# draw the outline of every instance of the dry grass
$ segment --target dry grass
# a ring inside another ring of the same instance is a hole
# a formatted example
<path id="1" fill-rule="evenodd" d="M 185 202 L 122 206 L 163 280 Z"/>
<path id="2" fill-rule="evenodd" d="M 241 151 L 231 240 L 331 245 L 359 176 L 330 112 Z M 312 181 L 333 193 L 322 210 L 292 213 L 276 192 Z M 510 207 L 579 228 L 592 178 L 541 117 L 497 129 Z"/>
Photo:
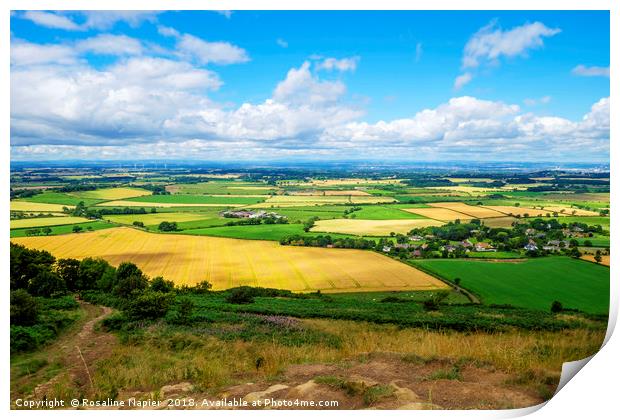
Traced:
<path id="1" fill-rule="evenodd" d="M 40 203 L 24 201 L 10 201 L 10 211 L 35 212 L 62 212 L 64 207 L 70 208 L 74 208 L 74 206 L 64 205 L 58 204 Z"/>
<path id="2" fill-rule="evenodd" d="M 545 206 L 544 208 L 546 212 L 552 212 L 550 213 L 556 212 L 559 214 L 565 215 L 586 216 L 598 216 L 599 214 L 595 212 L 576 208 L 572 208 L 568 206 Z"/>
<path id="3" fill-rule="evenodd" d="M 403 209 L 403 210 L 411 213 L 420 215 L 427 218 L 445 222 L 453 221 L 457 219 L 464 221 L 469 221 L 473 218 L 471 216 L 446 208 L 441 208 L 434 207 L 430 208 L 419 208 Z"/>
<path id="4" fill-rule="evenodd" d="M 311 363 L 337 363 L 358 358 L 371 353 L 393 353 L 402 355 L 404 360 L 430 360 L 437 359 L 468 360 L 491 365 L 515 377 L 533 381 L 551 376 L 558 378 L 564 361 L 581 359 L 598 351 L 605 331 L 577 330 L 554 332 L 532 332 L 524 331 L 492 334 L 478 333 L 439 332 L 349 321 L 319 320 L 303 320 L 305 327 L 337 336 L 342 344 L 337 347 L 321 343 L 286 346 L 274 340 L 223 341 L 210 336 L 194 336 L 188 333 L 168 337 L 170 342 L 184 343 L 184 348 L 178 349 L 162 346 L 162 341 L 145 339 L 139 343 L 118 346 L 111 358 L 100 363 L 94 379 L 99 389 L 125 389 L 156 390 L 163 385 L 189 380 L 203 390 L 230 385 L 236 380 L 246 382 L 276 377 L 290 366 Z M 255 361 L 262 357 L 263 364 L 259 372 L 255 369 Z"/>
<path id="5" fill-rule="evenodd" d="M 483 206 L 483 207 L 508 215 L 516 216 L 518 215 L 523 216 L 527 214 L 529 217 L 544 216 L 548 214 L 552 214 L 552 211 L 536 209 L 532 208 L 525 207 L 507 206 Z"/>
<path id="6" fill-rule="evenodd" d="M 307 247 L 281 246 L 277 242 L 234 239 L 187 235 L 153 234 L 130 228 L 114 228 L 103 231 L 48 237 L 36 237 L 16 238 L 12 241 L 34 248 L 47 250 L 59 258 L 70 258 L 101 257 L 116 265 L 124 261 L 132 261 L 151 277 L 161 275 L 180 284 L 193 284 L 205 280 L 211 282 L 216 290 L 245 285 L 268 287 L 301 291 L 314 291 L 318 289 L 332 292 L 398 290 L 430 290 L 447 287 L 444 283 L 421 271 L 374 252 L 348 249 L 330 249 Z"/>
<path id="7" fill-rule="evenodd" d="M 493 228 L 500 228 L 511 227 L 514 222 L 518 220 L 516 218 L 508 216 L 498 217 L 484 219 L 483 224 L 486 226 Z"/>
<path id="8" fill-rule="evenodd" d="M 473 217 L 482 219 L 485 218 L 497 217 L 501 217 L 503 214 L 494 210 L 482 207 L 469 205 L 464 203 L 456 202 L 441 202 L 439 203 L 429 203 L 428 205 L 432 207 L 444 208 L 456 211 Z"/>
<path id="9" fill-rule="evenodd" d="M 23 228 L 37 227 L 54 226 L 72 224 L 76 224 L 88 222 L 91 220 L 85 218 L 79 217 L 46 217 L 44 218 L 16 219 L 10 221 L 10 229 Z"/>
<path id="10" fill-rule="evenodd" d="M 131 224 L 135 221 L 143 222 L 146 225 L 155 225 L 161 223 L 162 221 L 175 222 L 185 222 L 198 220 L 213 217 L 213 215 L 208 215 L 198 212 L 186 212 L 182 213 L 172 212 L 166 212 L 164 213 L 134 214 L 135 215 L 108 215 L 104 218 L 116 223 L 127 224 Z"/>
<path id="11" fill-rule="evenodd" d="M 313 196 L 291 195 L 286 196 L 281 195 L 271 197 L 264 202 L 245 207 L 258 208 L 281 207 L 311 206 L 314 205 L 337 204 L 365 204 L 388 203 L 395 202 L 396 200 L 390 197 L 360 196 Z"/>
<path id="12" fill-rule="evenodd" d="M 343 219 L 329 219 L 315 222 L 315 226 L 311 230 L 314 232 L 324 232 L 376 236 L 387 236 L 392 232 L 405 234 L 414 228 L 419 228 L 433 226 L 439 226 L 444 223 L 435 220 L 427 219 L 378 220 Z"/>
<path id="13" fill-rule="evenodd" d="M 610 266 L 610 255 L 603 255 L 601 256 L 602 258 L 601 265 Z M 593 255 L 587 254 L 583 254 L 580 258 L 587 261 L 596 262 Z"/>

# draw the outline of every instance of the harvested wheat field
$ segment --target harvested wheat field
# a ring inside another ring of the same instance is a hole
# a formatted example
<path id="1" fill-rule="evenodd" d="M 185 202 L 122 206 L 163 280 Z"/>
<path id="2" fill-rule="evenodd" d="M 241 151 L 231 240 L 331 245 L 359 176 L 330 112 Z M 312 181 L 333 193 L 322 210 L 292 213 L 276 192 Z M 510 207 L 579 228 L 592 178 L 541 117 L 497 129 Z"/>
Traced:
<path id="1" fill-rule="evenodd" d="M 410 219 L 388 220 L 372 220 L 350 219 L 328 219 L 315 222 L 315 226 L 310 230 L 313 232 L 322 232 L 376 236 L 387 236 L 392 232 L 405 234 L 414 228 L 420 228 L 432 226 L 439 226 L 444 223 L 435 220 L 427 219 Z"/>
<path id="2" fill-rule="evenodd" d="M 23 228 L 37 227 L 54 226 L 72 224 L 76 224 L 88 222 L 91 220 L 81 217 L 36 217 L 38 218 L 19 219 L 15 219 L 10 221 L 10 229 Z"/>
<path id="3" fill-rule="evenodd" d="M 291 207 L 332 204 L 366 204 L 389 203 L 397 201 L 390 197 L 366 196 L 325 196 L 289 195 L 287 196 L 274 196 L 261 203 L 254 204 L 246 207 L 255 208 L 278 207 Z"/>
<path id="4" fill-rule="evenodd" d="M 428 203 L 429 206 L 433 207 L 444 208 L 456 211 L 473 217 L 483 219 L 483 218 L 500 217 L 504 215 L 497 211 L 487 208 L 465 204 L 460 202 L 441 202 L 437 203 Z"/>
<path id="5" fill-rule="evenodd" d="M 427 218 L 445 222 L 453 221 L 457 219 L 464 221 L 468 221 L 472 219 L 471 216 L 446 208 L 432 207 L 430 208 L 420 208 L 402 209 L 405 211 L 422 216 Z"/>
<path id="6" fill-rule="evenodd" d="M 529 217 L 544 216 L 548 214 L 552 213 L 552 211 L 530 208 L 526 207 L 506 206 L 482 206 L 485 208 L 490 209 L 507 215 L 518 216 L 516 215 L 523 216 L 528 215 Z"/>
<path id="7" fill-rule="evenodd" d="M 581 209 L 568 207 L 558 206 L 545 206 L 544 208 L 546 212 L 552 212 L 550 213 L 556 212 L 561 215 L 589 216 L 597 216 L 600 214 L 595 212 Z"/>
<path id="8" fill-rule="evenodd" d="M 177 284 L 191 285 L 204 280 L 211 282 L 215 289 L 223 289 L 244 285 L 278 288 L 296 291 L 314 291 L 319 290 L 333 292 L 396 290 L 430 290 L 449 287 L 437 279 L 417 269 L 371 251 L 285 246 L 273 241 L 260 241 L 171 234 L 153 234 L 130 228 L 114 228 L 103 231 L 47 237 L 34 237 L 14 238 L 14 242 L 28 247 L 47 250 L 59 258 L 69 258 L 102 257 L 114 265 L 127 261 L 135 262 L 149 276 L 161 275 Z"/>
<path id="9" fill-rule="evenodd" d="M 84 191 L 71 194 L 78 197 L 86 198 L 106 200 L 120 200 L 128 198 L 136 197 L 140 196 L 151 195 L 151 191 L 143 189 L 135 188 L 126 188 L 123 187 L 119 188 L 107 188 L 94 190 L 90 191 Z"/>
<path id="10" fill-rule="evenodd" d="M 160 208 L 183 207 L 238 207 L 243 205 L 236 204 L 208 203 L 209 204 L 201 203 L 177 203 L 169 202 L 171 203 L 149 202 L 136 201 L 122 200 L 117 200 L 113 201 L 110 201 L 97 204 L 97 206 L 116 207 L 135 207 L 154 208 L 152 207 Z"/>
<path id="11" fill-rule="evenodd" d="M 23 201 L 10 201 L 10 211 L 33 212 L 62 212 L 64 207 L 70 208 L 74 208 L 74 206 L 55 204 L 33 202 Z"/>
<path id="12" fill-rule="evenodd" d="M 610 266 L 610 255 L 603 255 L 601 256 L 602 258 L 601 265 Z M 580 257 L 580 258 L 587 261 L 596 262 L 594 256 L 595 255 L 585 254 Z"/>
<path id="13" fill-rule="evenodd" d="M 509 216 L 505 216 L 501 217 L 497 217 L 484 219 L 483 222 L 484 225 L 493 228 L 507 228 L 511 227 L 514 222 L 518 220 L 517 218 Z"/>

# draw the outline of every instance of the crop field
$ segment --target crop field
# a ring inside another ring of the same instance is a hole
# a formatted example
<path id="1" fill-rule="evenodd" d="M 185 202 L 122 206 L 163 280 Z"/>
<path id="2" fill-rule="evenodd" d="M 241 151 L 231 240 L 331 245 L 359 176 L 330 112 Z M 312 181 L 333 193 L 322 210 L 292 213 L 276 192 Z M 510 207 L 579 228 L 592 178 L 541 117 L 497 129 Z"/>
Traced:
<path id="1" fill-rule="evenodd" d="M 602 260 L 600 264 L 604 265 L 608 267 L 610 266 L 610 255 L 603 255 L 601 256 Z M 580 258 L 584 260 L 592 262 L 596 262 L 594 256 L 595 255 L 585 254 L 580 257 Z"/>
<path id="2" fill-rule="evenodd" d="M 320 220 L 315 222 L 315 226 L 310 230 L 313 232 L 329 232 L 356 235 L 381 236 L 389 236 L 391 232 L 405 234 L 414 228 L 417 228 L 442 225 L 443 223 L 435 220 L 427 219 L 407 219 L 385 220 L 365 220 L 364 219 L 342 219 Z"/>
<path id="3" fill-rule="evenodd" d="M 304 206 L 330 204 L 370 204 L 395 202 L 396 200 L 390 197 L 370 196 L 287 196 L 281 195 L 283 196 L 274 196 L 261 203 L 249 207 L 259 208 L 272 207 L 287 207 Z"/>
<path id="4" fill-rule="evenodd" d="M 429 270 L 448 280 L 461 279 L 461 285 L 477 295 L 487 304 L 509 304 L 521 307 L 548 311 L 553 301 L 560 301 L 565 308 L 572 308 L 592 313 L 607 313 L 609 305 L 609 289 L 610 273 L 609 268 L 566 257 L 549 257 L 545 258 L 524 260 L 523 262 L 493 262 L 439 259 L 415 261 L 417 265 Z"/>
<path id="5" fill-rule="evenodd" d="M 89 222 L 91 220 L 81 217 L 40 217 L 36 218 L 20 219 L 10 220 L 10 229 L 53 226 L 61 225 L 74 224 Z"/>
<path id="6" fill-rule="evenodd" d="M 524 207 L 496 205 L 486 205 L 482 207 L 492 210 L 508 215 L 517 216 L 517 215 L 522 216 L 528 215 L 529 217 L 544 216 L 548 214 L 552 214 L 552 211 Z"/>
<path id="7" fill-rule="evenodd" d="M 120 200 L 135 197 L 151 195 L 152 193 L 147 190 L 136 188 L 105 188 L 89 191 L 83 191 L 72 193 L 71 195 L 81 198 L 86 198 L 102 200 Z"/>
<path id="8" fill-rule="evenodd" d="M 412 213 L 396 206 L 404 206 L 402 205 L 374 205 L 372 206 L 364 206 L 359 210 L 352 213 L 357 219 L 374 220 L 406 219 L 417 219 L 424 218 L 423 216 Z M 410 207 L 412 205 L 403 205 L 406 207 Z"/>
<path id="9" fill-rule="evenodd" d="M 31 212 L 63 212 L 63 207 L 72 208 L 73 206 L 57 204 L 43 203 L 34 202 L 26 201 L 22 201 L 12 200 L 10 203 L 10 211 Z"/>
<path id="10" fill-rule="evenodd" d="M 192 184 L 176 184 L 166 186 L 166 190 L 173 194 L 200 194 L 204 195 L 213 194 L 228 194 L 251 195 L 263 195 L 275 192 L 277 188 L 267 185 L 255 183 L 247 183 L 231 181 L 221 182 L 223 181 L 211 181 L 209 182 L 203 182 Z"/>
<path id="11" fill-rule="evenodd" d="M 59 258 L 70 258 L 101 257 L 116 265 L 124 261 L 133 261 L 150 276 L 162 275 L 178 284 L 193 284 L 205 280 L 211 282 L 216 290 L 244 285 L 278 288 L 300 291 L 314 291 L 319 290 L 333 292 L 397 290 L 429 290 L 447 288 L 444 283 L 421 271 L 374 252 L 357 250 L 283 246 L 271 241 L 254 241 L 186 235 L 162 234 L 152 234 L 129 228 L 114 228 L 100 231 L 60 236 L 15 238 L 14 242 L 22 244 L 28 247 L 47 250 Z"/>
<path id="12" fill-rule="evenodd" d="M 143 222 L 145 226 L 157 225 L 163 221 L 172 222 L 183 222 L 194 221 L 207 218 L 214 217 L 212 214 L 199 212 L 171 212 L 167 213 L 157 213 L 139 214 L 117 215 L 106 215 L 105 219 L 116 223 L 125 224 L 131 224 L 135 221 Z"/>
<path id="13" fill-rule="evenodd" d="M 288 192 L 289 195 L 298 196 L 371 196 L 368 192 L 361 190 L 322 190 L 306 189 L 304 190 L 297 190 Z"/>
<path id="14" fill-rule="evenodd" d="M 91 221 L 89 222 L 80 223 L 79 226 L 86 232 L 92 230 L 99 230 L 112 228 L 117 226 L 103 221 Z M 72 234 L 73 230 L 74 224 L 64 225 L 50 226 L 51 232 L 44 237 L 50 238 L 48 237 L 54 235 L 59 235 Z M 10 230 L 10 237 L 12 238 L 25 237 L 30 236 L 26 233 L 33 228 L 17 228 Z"/>
<path id="15" fill-rule="evenodd" d="M 373 179 L 351 178 L 345 178 L 341 179 L 332 179 L 320 180 L 318 179 L 312 180 L 308 183 L 302 183 L 294 182 L 290 185 L 294 185 L 298 184 L 301 185 L 324 186 L 356 185 L 387 185 L 400 184 L 402 180 L 398 179 Z"/>
<path id="16" fill-rule="evenodd" d="M 569 206 L 545 206 L 544 209 L 548 212 L 557 212 L 558 214 L 562 214 L 578 216 L 599 216 L 599 213 L 591 211 L 568 207 Z"/>
<path id="17" fill-rule="evenodd" d="M 42 203 L 57 204 L 68 206 L 74 206 L 83 201 L 85 205 L 90 205 L 98 203 L 103 200 L 82 198 L 74 196 L 68 193 L 64 193 L 52 191 L 46 191 L 28 198 L 27 201 L 32 202 Z"/>
<path id="18" fill-rule="evenodd" d="M 192 195 L 176 194 L 174 195 L 153 195 L 125 200 L 128 201 L 145 202 L 163 204 L 172 204 L 176 205 L 180 204 L 201 205 L 207 204 L 230 205 L 235 205 L 254 204 L 263 201 L 262 197 L 243 196 L 237 195 L 233 196 L 223 195 Z"/>
<path id="19" fill-rule="evenodd" d="M 97 206 L 104 207 L 129 207 L 160 208 L 191 207 L 195 208 L 206 207 L 236 207 L 243 206 L 243 204 L 233 204 L 213 203 L 209 204 L 205 203 L 197 203 L 193 204 L 187 203 L 173 203 L 175 202 L 168 203 L 156 202 L 121 200 L 115 200 L 113 201 L 109 201 L 97 204 Z"/>
<path id="20" fill-rule="evenodd" d="M 464 221 L 468 221 L 472 219 L 472 217 L 467 215 L 450 209 L 444 208 L 410 208 L 404 210 L 420 216 L 445 222 L 453 221 L 457 219 Z"/>
<path id="21" fill-rule="evenodd" d="M 518 219 L 508 216 L 498 217 L 484 219 L 483 224 L 486 226 L 493 228 L 507 228 L 511 227 L 513 223 L 517 221 Z"/>
<path id="22" fill-rule="evenodd" d="M 499 217 L 503 216 L 503 214 L 494 210 L 489 209 L 484 207 L 474 206 L 460 202 L 440 202 L 436 203 L 430 203 L 429 206 L 434 207 L 445 208 L 477 218 L 484 219 L 484 218 Z"/>

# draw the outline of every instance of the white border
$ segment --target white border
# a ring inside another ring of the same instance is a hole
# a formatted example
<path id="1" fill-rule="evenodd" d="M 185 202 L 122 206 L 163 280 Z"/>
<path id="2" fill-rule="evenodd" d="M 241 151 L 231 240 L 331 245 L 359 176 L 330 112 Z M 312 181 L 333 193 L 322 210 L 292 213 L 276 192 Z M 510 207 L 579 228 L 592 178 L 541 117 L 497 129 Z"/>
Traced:
<path id="1" fill-rule="evenodd" d="M 9 180 L 10 154 L 9 149 L 10 127 L 10 85 L 9 68 L 10 10 L 188 10 L 356 10 L 610 10 L 611 37 L 610 66 L 618 69 L 618 40 L 620 36 L 618 17 L 620 3 L 616 0 L 488 0 L 413 0 L 407 1 L 391 0 L 371 1 L 321 0 L 228 0 L 201 1 L 197 0 L 63 0 L 4 0 L 2 4 L 0 46 L 4 60 L 0 70 L 0 80 L 3 86 L 1 130 L 4 143 L 0 153 L 0 163 L 4 169 L 0 174 L 4 197 L 0 216 L 2 223 L 1 237 L 9 238 Z M 607 336 L 608 342 L 592 359 L 574 379 L 569 381 L 546 405 L 521 410 L 493 411 L 381 412 L 381 414 L 402 418 L 462 418 L 476 419 L 517 417 L 530 413 L 532 419 L 572 418 L 579 419 L 605 419 L 617 415 L 617 379 L 620 372 L 620 342 L 616 335 L 611 335 L 618 313 L 618 251 L 617 247 L 612 247 L 610 325 Z M 2 307 L 3 335 L 2 351 L 6 369 L 1 385 L 1 394 L 8 399 L 4 402 L 7 412 L 9 405 L 9 358 L 8 281 L 9 277 L 8 248 L 9 240 L 0 242 L 4 263 L 0 265 L 5 286 L 4 293 L 0 293 Z M 162 417 L 195 415 L 219 418 L 240 416 L 254 419 L 283 418 L 290 416 L 292 412 L 278 411 L 224 411 L 196 412 L 167 411 L 163 412 L 148 412 L 149 416 Z M 338 416 L 362 418 L 375 417 L 376 411 L 322 412 L 321 416 Z M 34 415 L 52 418 L 80 416 L 83 411 L 44 411 Z M 615 210 L 620 189 L 612 167 L 611 207 Z M 620 116 L 612 100 L 610 111 L 612 133 L 616 133 Z M 103 418 L 110 415 L 111 411 L 88 411 L 89 418 Z M 311 411 L 295 411 L 294 416 L 300 418 L 313 418 L 318 413 Z M 611 139 L 611 163 L 618 159 L 619 146 Z M 16 418 L 32 418 L 33 412 L 12 411 L 8 414 Z M 615 234 L 618 230 L 618 222 L 614 217 L 611 222 L 612 240 L 615 246 Z M 619 79 L 611 77 L 610 92 L 618 92 Z M 123 417 L 141 415 L 146 413 L 124 411 L 113 414 Z"/>

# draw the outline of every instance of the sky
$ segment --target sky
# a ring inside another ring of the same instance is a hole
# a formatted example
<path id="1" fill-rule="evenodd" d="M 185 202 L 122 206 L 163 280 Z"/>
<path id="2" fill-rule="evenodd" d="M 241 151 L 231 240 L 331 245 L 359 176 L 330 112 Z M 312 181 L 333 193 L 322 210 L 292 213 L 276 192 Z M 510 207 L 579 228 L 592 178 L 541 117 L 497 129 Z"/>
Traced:
<path id="1" fill-rule="evenodd" d="M 11 20 L 11 160 L 141 160 L 198 159 L 231 161 L 358 160 L 439 161 L 443 160 L 609 162 L 609 13 L 605 11 L 369 11 L 166 11 L 12 11 Z"/>

